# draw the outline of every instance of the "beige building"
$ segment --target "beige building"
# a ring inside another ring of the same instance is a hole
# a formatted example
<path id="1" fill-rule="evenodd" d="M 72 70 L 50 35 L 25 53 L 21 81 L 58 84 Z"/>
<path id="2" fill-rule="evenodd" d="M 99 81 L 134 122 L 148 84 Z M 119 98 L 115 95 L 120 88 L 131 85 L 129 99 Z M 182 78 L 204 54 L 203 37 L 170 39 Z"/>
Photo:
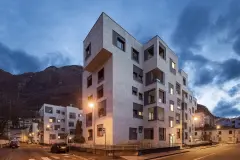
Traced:
<path id="1" fill-rule="evenodd" d="M 83 94 L 83 111 L 86 128 L 83 133 L 88 144 L 132 144 L 147 143 L 153 146 L 167 146 L 185 143 L 191 143 L 194 130 L 193 115 L 196 109 L 196 100 L 188 89 L 188 76 L 184 71 L 179 69 L 178 60 L 177 56 L 160 37 L 156 36 L 143 44 L 138 41 L 124 29 L 107 15 L 103 12 L 88 34 L 83 43 L 84 53 Z"/>

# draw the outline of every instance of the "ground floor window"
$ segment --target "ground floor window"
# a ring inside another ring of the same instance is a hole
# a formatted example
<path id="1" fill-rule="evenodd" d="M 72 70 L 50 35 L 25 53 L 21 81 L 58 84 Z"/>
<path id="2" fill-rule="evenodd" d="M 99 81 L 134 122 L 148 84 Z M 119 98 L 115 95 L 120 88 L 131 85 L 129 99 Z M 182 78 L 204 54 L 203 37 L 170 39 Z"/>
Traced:
<path id="1" fill-rule="evenodd" d="M 144 139 L 154 139 L 154 129 L 152 128 L 144 128 Z"/>
<path id="2" fill-rule="evenodd" d="M 129 140 L 137 140 L 137 128 L 131 128 L 130 126 L 129 131 Z"/>
<path id="3" fill-rule="evenodd" d="M 94 130 L 90 129 L 88 131 L 88 141 L 94 140 L 93 139 L 93 131 Z"/>
<path id="4" fill-rule="evenodd" d="M 50 134 L 50 138 L 51 140 L 55 140 L 56 138 L 56 134 Z"/>
<path id="5" fill-rule="evenodd" d="M 180 137 L 181 133 L 180 130 L 181 129 L 177 128 L 177 139 L 180 139 L 181 135 Z"/>
<path id="6" fill-rule="evenodd" d="M 165 141 L 166 139 L 166 128 L 159 128 L 159 140 L 161 141 Z"/>
<path id="7" fill-rule="evenodd" d="M 98 137 L 102 137 L 104 135 L 103 128 L 103 124 L 99 124 L 98 126 L 97 124 L 97 135 Z"/>

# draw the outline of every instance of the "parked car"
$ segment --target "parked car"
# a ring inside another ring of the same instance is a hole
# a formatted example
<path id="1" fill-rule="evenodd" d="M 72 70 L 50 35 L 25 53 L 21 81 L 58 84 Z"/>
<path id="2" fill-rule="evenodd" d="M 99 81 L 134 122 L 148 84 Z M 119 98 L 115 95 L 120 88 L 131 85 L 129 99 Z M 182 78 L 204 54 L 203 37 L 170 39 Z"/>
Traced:
<path id="1" fill-rule="evenodd" d="M 66 152 L 64 153 L 69 152 L 69 146 L 65 143 L 56 143 L 54 144 L 53 144 L 51 148 L 51 152 L 53 153 Z"/>
<path id="2" fill-rule="evenodd" d="M 16 148 L 20 147 L 20 144 L 18 140 L 11 140 L 9 145 L 11 149 L 12 148 Z"/>

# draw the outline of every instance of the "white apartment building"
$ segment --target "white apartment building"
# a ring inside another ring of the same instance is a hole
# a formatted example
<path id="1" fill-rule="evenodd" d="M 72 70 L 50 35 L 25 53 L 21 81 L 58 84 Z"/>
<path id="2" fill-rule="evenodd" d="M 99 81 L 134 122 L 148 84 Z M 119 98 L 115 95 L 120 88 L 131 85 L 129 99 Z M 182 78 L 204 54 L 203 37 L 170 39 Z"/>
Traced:
<path id="1" fill-rule="evenodd" d="M 107 15 L 103 12 L 88 34 L 83 43 L 84 53 L 83 94 L 83 111 L 85 115 L 84 122 L 86 128 L 84 131 L 84 136 L 88 144 L 105 144 L 109 145 L 118 144 L 132 144 L 147 143 L 153 146 L 166 146 L 191 142 L 194 131 L 193 114 L 195 113 L 197 102 L 188 88 L 188 75 L 182 70 L 178 69 L 178 58 L 175 54 L 160 37 L 156 36 L 143 44 L 138 41 L 124 29 Z M 105 128 L 105 136 L 103 131 Z M 88 104 L 91 104 L 91 109 Z"/>
<path id="2" fill-rule="evenodd" d="M 41 108 L 39 112 L 41 117 L 41 123 L 39 124 L 40 136 L 40 143 L 49 144 L 60 142 L 66 142 L 68 138 L 68 140 L 73 138 L 75 133 L 76 124 L 78 120 L 82 121 L 83 117 L 82 114 L 82 110 L 79 109 L 75 107 L 69 106 L 65 107 L 61 106 L 57 106 L 48 104 L 44 104 Z"/>

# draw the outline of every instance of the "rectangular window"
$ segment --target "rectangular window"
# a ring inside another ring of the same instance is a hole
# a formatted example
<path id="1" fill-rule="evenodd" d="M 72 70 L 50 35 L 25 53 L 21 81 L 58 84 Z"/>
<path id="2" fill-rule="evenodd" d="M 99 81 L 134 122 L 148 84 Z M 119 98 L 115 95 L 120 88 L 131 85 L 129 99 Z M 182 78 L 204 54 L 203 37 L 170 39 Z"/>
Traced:
<path id="1" fill-rule="evenodd" d="M 139 53 L 136 49 L 132 48 L 132 59 L 138 63 L 139 63 Z"/>
<path id="2" fill-rule="evenodd" d="M 154 108 L 148 108 L 148 120 L 155 120 L 154 112 Z"/>
<path id="3" fill-rule="evenodd" d="M 51 123 L 55 123 L 56 122 L 56 118 L 54 117 L 49 117 L 49 122 Z"/>
<path id="4" fill-rule="evenodd" d="M 189 127 L 189 133 L 191 133 L 191 127 Z"/>
<path id="5" fill-rule="evenodd" d="M 138 128 L 138 132 L 141 133 L 142 133 L 143 129 L 143 126 L 139 126 Z"/>
<path id="6" fill-rule="evenodd" d="M 178 97 L 177 99 L 177 108 L 180 109 L 181 109 L 181 101 Z"/>
<path id="7" fill-rule="evenodd" d="M 117 33 L 118 32 L 113 31 L 113 45 L 114 45 L 123 51 L 125 51 L 125 39 Z"/>
<path id="8" fill-rule="evenodd" d="M 91 86 L 92 84 L 92 75 L 90 75 L 89 77 L 88 75 L 87 82 L 87 88 Z"/>
<path id="9" fill-rule="evenodd" d="M 229 130 L 229 134 L 232 134 L 232 130 Z"/>
<path id="10" fill-rule="evenodd" d="M 88 127 L 92 126 L 92 113 L 88 113 L 87 115 L 86 113 L 86 127 Z"/>
<path id="11" fill-rule="evenodd" d="M 170 100 L 169 103 L 170 107 L 170 111 L 174 111 L 174 101 Z"/>
<path id="12" fill-rule="evenodd" d="M 154 129 L 152 128 L 144 128 L 144 139 L 154 139 Z"/>
<path id="13" fill-rule="evenodd" d="M 133 103 L 133 118 L 136 118 L 143 119 L 143 105 L 135 103 Z"/>
<path id="14" fill-rule="evenodd" d="M 65 116 L 65 112 L 61 112 L 63 116 L 64 114 Z"/>
<path id="15" fill-rule="evenodd" d="M 162 90 L 159 89 L 159 102 L 164 103 L 166 103 L 166 92 Z"/>
<path id="16" fill-rule="evenodd" d="M 70 112 L 69 114 L 69 118 L 72 119 L 76 119 L 76 113 Z"/>
<path id="17" fill-rule="evenodd" d="M 154 45 L 152 45 L 152 46 L 145 50 L 144 53 L 144 59 L 145 61 L 153 57 L 154 55 Z"/>
<path id="18" fill-rule="evenodd" d="M 76 131 L 75 129 L 70 129 L 69 132 L 70 135 L 75 135 Z"/>
<path id="19" fill-rule="evenodd" d="M 61 128 L 61 131 L 65 131 L 65 128 Z"/>
<path id="20" fill-rule="evenodd" d="M 56 138 L 56 134 L 50 134 L 50 138 L 51 140 L 55 140 Z"/>
<path id="21" fill-rule="evenodd" d="M 104 92 L 103 85 L 102 85 L 98 87 L 97 90 L 97 97 L 98 99 L 103 97 L 104 96 Z"/>
<path id="22" fill-rule="evenodd" d="M 87 60 L 91 55 L 91 43 L 86 47 L 85 52 L 85 60 Z"/>
<path id="23" fill-rule="evenodd" d="M 61 122 L 65 122 L 65 119 L 61 119 Z"/>
<path id="24" fill-rule="evenodd" d="M 65 133 L 58 133 L 58 139 L 65 139 L 66 137 Z"/>
<path id="25" fill-rule="evenodd" d="M 45 106 L 45 113 L 49 113 L 52 114 L 53 112 L 53 108 L 51 107 Z"/>
<path id="26" fill-rule="evenodd" d="M 188 120 L 188 115 L 189 114 L 185 113 L 185 120 Z"/>
<path id="27" fill-rule="evenodd" d="M 185 132 L 185 139 L 188 139 L 188 134 L 189 133 Z"/>
<path id="28" fill-rule="evenodd" d="M 188 123 L 184 122 L 184 129 L 187 129 L 187 124 Z"/>
<path id="29" fill-rule="evenodd" d="M 98 102 L 98 116 L 101 117 L 107 116 L 106 115 L 106 100 L 102 100 L 104 101 Z"/>
<path id="30" fill-rule="evenodd" d="M 192 96 L 190 94 L 189 99 L 189 100 L 192 104 Z"/>
<path id="31" fill-rule="evenodd" d="M 194 115 L 194 108 L 192 106 L 192 112 Z"/>
<path id="32" fill-rule="evenodd" d="M 174 93 L 174 87 L 170 82 L 169 84 L 169 92 L 172 96 Z"/>
<path id="33" fill-rule="evenodd" d="M 129 140 L 137 140 L 137 128 L 131 128 L 130 126 L 129 131 Z"/>
<path id="34" fill-rule="evenodd" d="M 169 117 L 169 127 L 173 128 L 173 122 L 174 118 L 173 117 Z"/>
<path id="35" fill-rule="evenodd" d="M 161 141 L 165 141 L 166 139 L 166 128 L 159 128 L 159 140 Z"/>
<path id="36" fill-rule="evenodd" d="M 94 130 L 90 129 L 88 131 L 88 141 L 92 141 L 93 139 L 93 131 Z"/>
<path id="37" fill-rule="evenodd" d="M 165 60 L 165 56 L 166 58 L 165 53 L 165 47 L 163 47 L 160 43 L 159 45 L 159 56 L 163 59 Z"/>
<path id="38" fill-rule="evenodd" d="M 181 95 L 181 86 L 177 81 L 176 83 L 176 91 L 178 95 Z"/>
<path id="39" fill-rule="evenodd" d="M 144 105 L 147 105 L 152 104 L 156 102 L 156 91 L 157 90 L 154 89 L 144 92 Z"/>
<path id="40" fill-rule="evenodd" d="M 157 114 L 156 112 L 157 116 L 157 119 L 160 121 L 164 121 L 164 108 L 160 107 L 154 107 L 157 108 Z"/>
<path id="41" fill-rule="evenodd" d="M 170 71 L 174 74 L 176 74 L 176 66 L 175 62 L 171 59 L 170 60 Z"/>
<path id="42" fill-rule="evenodd" d="M 178 113 L 176 113 L 176 124 L 180 124 L 180 114 Z"/>
<path id="43" fill-rule="evenodd" d="M 54 125 L 54 129 L 56 130 L 60 130 L 60 125 Z"/>
<path id="44" fill-rule="evenodd" d="M 141 93 L 139 93 L 139 100 L 143 100 L 143 94 Z"/>
<path id="45" fill-rule="evenodd" d="M 98 126 L 97 124 L 97 135 L 98 137 L 102 137 L 104 135 L 103 128 L 103 124 L 99 124 Z"/>
<path id="46" fill-rule="evenodd" d="M 133 66 L 133 79 L 141 83 L 143 83 L 143 70 L 140 68 L 134 65 Z"/>
<path id="47" fill-rule="evenodd" d="M 91 96 L 88 96 L 88 101 L 92 101 L 93 99 L 93 95 L 89 95 Z"/>
<path id="48" fill-rule="evenodd" d="M 102 82 L 104 79 L 104 68 L 102 68 L 98 73 L 98 83 Z"/>
<path id="49" fill-rule="evenodd" d="M 179 128 L 177 128 L 177 139 L 180 139 L 181 137 L 181 132 Z"/>
<path id="50" fill-rule="evenodd" d="M 60 114 L 60 110 L 56 110 L 56 113 L 59 114 Z"/>
<path id="51" fill-rule="evenodd" d="M 197 132 L 195 132 L 195 136 L 197 136 Z"/>
<path id="52" fill-rule="evenodd" d="M 138 92 L 138 89 L 137 88 L 132 86 L 132 94 L 136 96 L 137 96 Z"/>
<path id="53" fill-rule="evenodd" d="M 69 122 L 68 125 L 70 127 L 74 127 L 74 122 Z"/>
<path id="54" fill-rule="evenodd" d="M 186 86 L 186 79 L 187 78 L 183 77 L 183 85 Z"/>

